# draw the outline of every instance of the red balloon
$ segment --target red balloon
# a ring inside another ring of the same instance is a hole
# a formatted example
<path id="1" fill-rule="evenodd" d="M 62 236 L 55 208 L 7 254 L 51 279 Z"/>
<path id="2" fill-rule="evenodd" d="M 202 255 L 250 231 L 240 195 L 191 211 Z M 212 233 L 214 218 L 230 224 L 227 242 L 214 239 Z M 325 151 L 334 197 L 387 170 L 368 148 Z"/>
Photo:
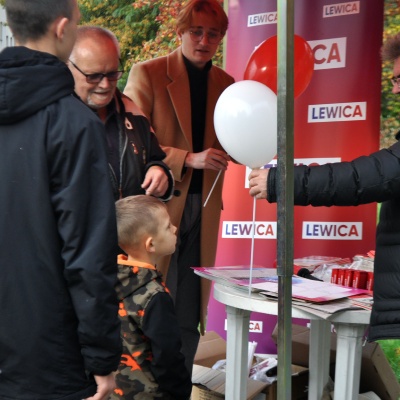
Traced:
<path id="1" fill-rule="evenodd" d="M 277 60 L 277 36 L 275 35 L 262 42 L 253 52 L 250 57 L 247 64 L 244 75 L 244 80 L 254 80 L 264 84 L 277 94 L 277 75 L 278 71 Z M 304 39 L 297 35 L 294 35 L 294 96 L 295 98 L 302 94 L 309 84 L 313 75 L 314 67 L 314 59 L 312 50 L 309 44 Z"/>

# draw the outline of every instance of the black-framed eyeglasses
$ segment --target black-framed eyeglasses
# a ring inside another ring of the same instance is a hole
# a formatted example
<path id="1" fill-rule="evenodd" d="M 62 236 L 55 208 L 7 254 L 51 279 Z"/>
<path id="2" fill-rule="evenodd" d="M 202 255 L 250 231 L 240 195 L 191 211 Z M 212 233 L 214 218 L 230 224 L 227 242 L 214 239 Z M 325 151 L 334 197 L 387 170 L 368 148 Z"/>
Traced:
<path id="1" fill-rule="evenodd" d="M 87 84 L 88 83 L 100 83 L 105 76 L 109 81 L 116 81 L 120 79 L 122 77 L 123 71 L 113 71 L 106 73 L 96 73 L 88 74 L 84 72 L 76 65 L 70 60 L 68 61 L 82 74 L 86 77 Z"/>
<path id="2" fill-rule="evenodd" d="M 202 29 L 190 29 L 189 32 L 190 37 L 192 41 L 197 42 L 201 42 L 202 38 L 203 39 L 204 35 L 206 35 L 208 43 L 212 44 L 216 44 L 220 42 L 222 36 L 220 32 L 212 31 L 206 32 Z"/>
<path id="3" fill-rule="evenodd" d="M 396 76 L 393 76 L 390 80 L 393 86 L 396 86 L 396 84 L 399 89 L 400 87 L 400 75 Z"/>

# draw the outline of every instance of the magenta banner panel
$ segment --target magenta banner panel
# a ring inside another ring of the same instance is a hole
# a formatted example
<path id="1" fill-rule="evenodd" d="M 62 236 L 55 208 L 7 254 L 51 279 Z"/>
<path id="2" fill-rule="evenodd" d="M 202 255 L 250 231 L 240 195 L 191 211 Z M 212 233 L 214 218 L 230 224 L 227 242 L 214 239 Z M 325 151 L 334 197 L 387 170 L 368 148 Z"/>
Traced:
<path id="1" fill-rule="evenodd" d="M 294 164 L 316 165 L 340 161 L 348 161 L 358 156 L 368 154 L 379 149 L 381 70 L 380 49 L 382 42 L 383 18 L 383 0 L 363 0 L 347 2 L 336 2 L 332 0 L 295 0 L 295 33 L 310 45 L 314 56 L 314 70 L 310 84 L 300 96 L 295 99 Z M 375 247 L 376 204 L 354 207 L 296 207 L 294 226 L 294 257 L 298 258 L 313 255 L 352 257 L 357 254 L 364 254 Z M 249 168 L 231 163 L 227 172 L 223 194 L 224 206 L 221 222 L 216 265 L 249 265 L 251 258 L 253 199 L 248 195 L 247 177 L 250 172 Z M 229 0 L 229 24 L 227 39 L 227 72 L 234 76 L 237 81 L 243 80 L 248 60 L 255 48 L 269 38 L 277 34 L 277 0 Z M 276 255 L 277 243 L 276 239 L 277 207 L 259 200 L 256 204 L 256 233 L 254 242 L 254 264 L 272 268 Z M 276 349 L 270 337 L 277 318 L 253 313 L 250 338 L 258 343 L 257 352 L 274 353 Z M 225 336 L 225 307 L 217 302 L 211 296 L 207 329 L 217 331 L 221 336 Z M 274 159 L 266 168 L 277 167 Z M 242 139 L 246 141 L 246 131 Z"/>

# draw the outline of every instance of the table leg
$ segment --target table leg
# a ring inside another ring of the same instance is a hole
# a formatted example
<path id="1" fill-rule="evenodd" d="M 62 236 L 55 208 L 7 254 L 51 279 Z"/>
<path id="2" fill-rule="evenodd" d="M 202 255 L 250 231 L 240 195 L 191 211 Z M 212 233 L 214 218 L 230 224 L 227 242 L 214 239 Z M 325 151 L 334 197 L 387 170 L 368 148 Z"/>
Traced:
<path id="1" fill-rule="evenodd" d="M 309 399 L 321 399 L 322 397 L 323 391 L 329 380 L 330 351 L 331 323 L 325 320 L 311 320 L 310 323 L 309 370 Z"/>
<path id="2" fill-rule="evenodd" d="M 246 399 L 247 395 L 248 361 L 248 342 L 250 311 L 238 309 L 230 306 L 226 306 L 227 316 L 227 344 L 226 373 L 225 398 L 232 400 L 241 400 Z"/>
<path id="3" fill-rule="evenodd" d="M 337 343 L 336 358 L 335 377 L 334 400 L 353 399 L 357 399 L 359 393 L 361 362 L 363 335 L 364 336 L 367 325 L 363 324 L 356 324 L 334 323 L 337 334 Z"/>

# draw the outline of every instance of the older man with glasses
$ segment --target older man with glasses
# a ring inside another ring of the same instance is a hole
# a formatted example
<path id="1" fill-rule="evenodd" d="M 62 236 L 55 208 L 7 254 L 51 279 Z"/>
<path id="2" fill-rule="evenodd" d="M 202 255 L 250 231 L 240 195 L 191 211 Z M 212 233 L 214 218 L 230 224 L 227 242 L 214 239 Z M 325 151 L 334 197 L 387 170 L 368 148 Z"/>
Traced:
<path id="1" fill-rule="evenodd" d="M 106 139 L 108 147 L 108 158 L 110 169 L 110 174 L 115 200 L 131 195 L 144 194 L 155 196 L 165 201 L 171 198 L 174 186 L 173 174 L 163 161 L 166 155 L 159 145 L 148 120 L 137 106 L 117 89 L 117 82 L 121 77 L 123 73 L 119 68 L 120 63 L 119 59 L 120 55 L 119 44 L 114 34 L 108 30 L 95 26 L 83 26 L 78 29 L 76 42 L 69 59 L 68 64 L 75 81 L 75 92 L 78 97 L 97 114 L 104 124 L 106 129 Z"/>
<path id="2" fill-rule="evenodd" d="M 221 69 L 213 65 L 212 60 L 227 30 L 228 18 L 218 0 L 189 0 L 182 8 L 177 19 L 176 31 L 182 45 L 165 57 L 161 57 L 133 65 L 124 91 L 147 115 L 167 156 L 165 160 L 173 172 L 180 195 L 167 204 L 173 224 L 179 227 L 178 247 L 172 258 L 166 256 L 158 267 L 166 276 L 167 285 L 175 301 L 175 306 L 181 329 L 183 344 L 183 352 L 190 372 L 200 336 L 198 326 L 203 331 L 210 290 L 210 281 L 200 279 L 190 267 L 197 266 L 214 266 L 216 254 L 220 216 L 222 205 L 222 189 L 224 173 L 228 166 L 229 157 L 218 142 L 213 123 L 215 105 L 222 92 L 235 80 Z"/>

